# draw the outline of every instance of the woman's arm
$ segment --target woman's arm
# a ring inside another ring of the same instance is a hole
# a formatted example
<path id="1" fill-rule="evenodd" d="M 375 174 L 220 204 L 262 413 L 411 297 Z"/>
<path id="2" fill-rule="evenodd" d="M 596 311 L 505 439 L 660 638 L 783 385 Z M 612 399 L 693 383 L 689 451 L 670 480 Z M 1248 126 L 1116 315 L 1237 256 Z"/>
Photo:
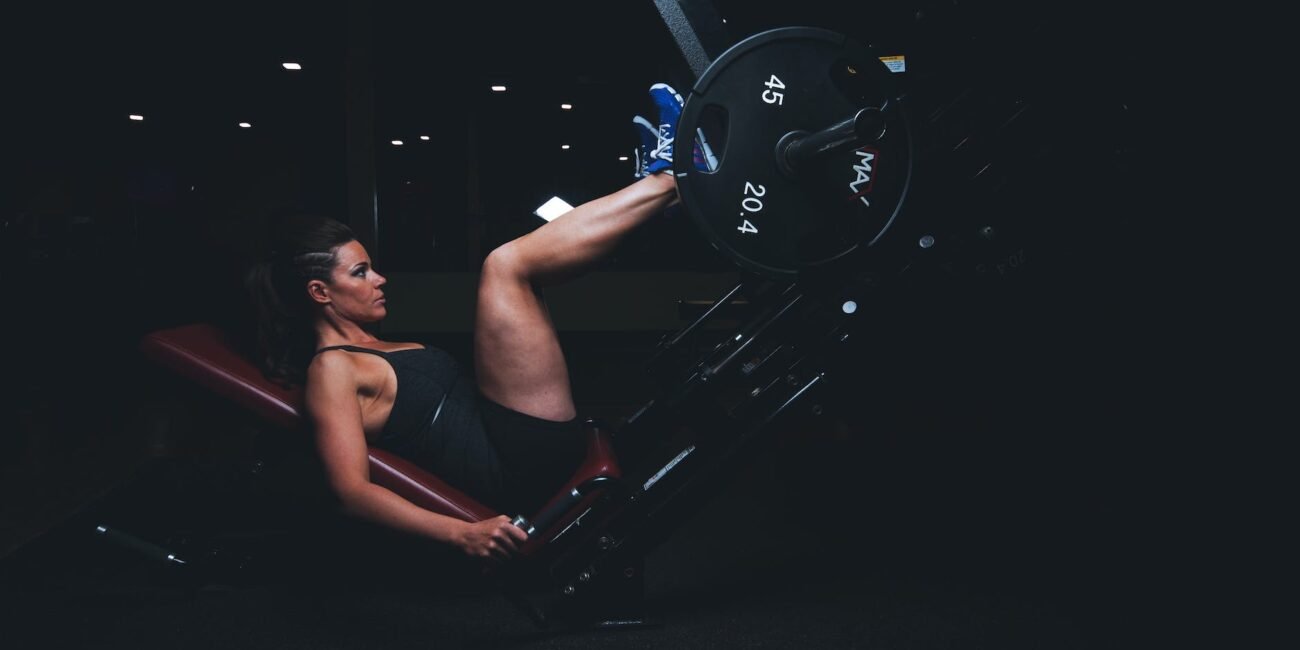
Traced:
<path id="1" fill-rule="evenodd" d="M 341 354 L 325 354 L 316 358 L 307 373 L 306 408 L 315 432 L 316 445 L 331 487 L 340 499 L 344 512 L 396 529 L 454 545 L 469 555 L 483 558 L 507 556 L 517 550 L 517 543 L 526 540 L 526 535 L 504 515 L 473 524 L 423 509 L 389 490 L 370 481 L 367 448 L 358 398 L 355 371 L 352 360 Z"/>

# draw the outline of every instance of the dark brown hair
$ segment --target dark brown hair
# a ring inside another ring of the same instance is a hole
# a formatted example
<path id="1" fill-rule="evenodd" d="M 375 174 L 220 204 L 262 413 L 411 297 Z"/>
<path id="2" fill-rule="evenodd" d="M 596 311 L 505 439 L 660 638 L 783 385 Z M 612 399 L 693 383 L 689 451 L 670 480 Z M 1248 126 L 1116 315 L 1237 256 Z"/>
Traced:
<path id="1" fill-rule="evenodd" d="M 317 344 L 312 322 L 314 310 L 306 291 L 306 284 L 312 280 L 328 281 L 337 263 L 337 248 L 357 239 L 348 225 L 326 217 L 300 214 L 280 218 L 271 226 L 270 253 L 266 259 L 252 265 L 245 277 L 245 285 L 249 293 L 256 322 L 257 362 L 267 377 L 284 385 L 301 384 L 305 378 L 305 371 Z"/>

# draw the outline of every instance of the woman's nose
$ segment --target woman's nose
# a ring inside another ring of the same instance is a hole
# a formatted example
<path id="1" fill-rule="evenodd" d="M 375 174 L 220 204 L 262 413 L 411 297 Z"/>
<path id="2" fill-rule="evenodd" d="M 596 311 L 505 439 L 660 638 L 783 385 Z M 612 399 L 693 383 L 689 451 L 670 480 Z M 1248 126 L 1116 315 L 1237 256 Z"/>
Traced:
<path id="1" fill-rule="evenodd" d="M 376 287 L 386 285 L 387 281 L 386 277 L 382 275 L 377 272 L 373 273 L 377 279 L 376 282 Z"/>

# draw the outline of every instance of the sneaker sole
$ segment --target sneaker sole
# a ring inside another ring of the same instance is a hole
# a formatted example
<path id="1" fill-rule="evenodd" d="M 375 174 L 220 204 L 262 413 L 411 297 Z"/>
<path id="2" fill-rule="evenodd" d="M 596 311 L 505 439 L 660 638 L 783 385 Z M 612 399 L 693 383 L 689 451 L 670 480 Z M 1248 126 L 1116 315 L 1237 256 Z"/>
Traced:
<path id="1" fill-rule="evenodd" d="M 670 92 L 679 105 L 684 104 L 684 101 L 681 95 L 672 87 L 662 83 L 657 83 L 649 87 L 651 91 L 662 88 Z"/>

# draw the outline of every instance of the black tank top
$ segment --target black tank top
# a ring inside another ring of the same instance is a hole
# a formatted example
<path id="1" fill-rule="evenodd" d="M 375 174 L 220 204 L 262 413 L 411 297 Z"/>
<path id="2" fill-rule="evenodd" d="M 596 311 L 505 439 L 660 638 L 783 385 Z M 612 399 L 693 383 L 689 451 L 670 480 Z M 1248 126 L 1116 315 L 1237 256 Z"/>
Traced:
<path id="1" fill-rule="evenodd" d="M 393 369 L 397 380 L 397 390 L 391 412 L 374 445 L 392 452 L 423 467 L 458 489 L 490 506 L 497 506 L 503 497 L 502 471 L 500 461 L 486 433 L 478 407 L 477 388 L 461 371 L 455 359 L 441 349 L 428 347 L 387 352 L 348 345 L 321 348 L 316 354 L 335 349 L 372 354 L 385 359 Z"/>

